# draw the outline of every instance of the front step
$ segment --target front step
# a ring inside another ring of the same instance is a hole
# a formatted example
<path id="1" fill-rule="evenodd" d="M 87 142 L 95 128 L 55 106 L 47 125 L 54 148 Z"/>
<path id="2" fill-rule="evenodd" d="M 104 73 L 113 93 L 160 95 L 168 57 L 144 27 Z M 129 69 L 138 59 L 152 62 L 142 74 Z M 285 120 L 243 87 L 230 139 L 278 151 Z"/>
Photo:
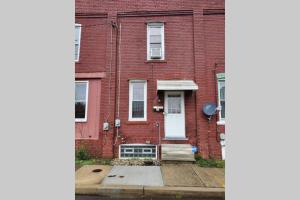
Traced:
<path id="1" fill-rule="evenodd" d="M 163 162 L 168 161 L 189 162 L 193 162 L 195 161 L 194 154 L 192 151 L 192 145 L 188 144 L 162 144 L 161 147 L 161 158 Z"/>

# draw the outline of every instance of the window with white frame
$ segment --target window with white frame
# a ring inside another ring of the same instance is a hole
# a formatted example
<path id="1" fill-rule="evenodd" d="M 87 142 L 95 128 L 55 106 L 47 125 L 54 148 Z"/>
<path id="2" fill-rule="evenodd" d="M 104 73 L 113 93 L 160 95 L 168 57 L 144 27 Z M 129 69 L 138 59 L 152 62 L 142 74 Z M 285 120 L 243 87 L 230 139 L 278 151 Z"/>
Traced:
<path id="1" fill-rule="evenodd" d="M 219 121 L 223 121 L 224 123 L 225 119 L 225 77 L 224 73 L 219 73 L 221 74 L 217 74 L 218 82 L 218 97 L 219 101 L 218 103 L 221 109 L 219 113 Z"/>
<path id="2" fill-rule="evenodd" d="M 165 55 L 164 44 L 164 24 L 162 23 L 157 22 L 155 23 L 148 23 L 147 26 L 147 60 L 152 60 L 156 59 L 160 60 L 164 60 Z"/>
<path id="3" fill-rule="evenodd" d="M 129 121 L 146 121 L 147 119 L 147 114 L 146 107 L 147 101 L 146 103 L 147 97 L 147 82 L 144 80 L 131 80 L 129 83 Z"/>
<path id="4" fill-rule="evenodd" d="M 87 121 L 87 113 L 88 95 L 88 81 L 76 81 L 75 84 L 75 121 L 79 122 L 83 122 Z"/>
<path id="5" fill-rule="evenodd" d="M 81 25 L 79 24 L 75 24 L 75 61 L 79 61 L 80 47 L 81 31 Z"/>

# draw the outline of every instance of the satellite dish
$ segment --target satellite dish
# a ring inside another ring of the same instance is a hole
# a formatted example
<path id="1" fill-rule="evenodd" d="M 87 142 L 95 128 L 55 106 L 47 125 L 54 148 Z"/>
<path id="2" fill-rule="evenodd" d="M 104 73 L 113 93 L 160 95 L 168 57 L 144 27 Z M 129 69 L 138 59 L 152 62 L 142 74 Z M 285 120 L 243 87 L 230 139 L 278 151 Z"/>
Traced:
<path id="1" fill-rule="evenodd" d="M 216 104 L 212 103 L 207 103 L 203 106 L 202 110 L 204 114 L 210 118 L 212 115 L 216 114 L 217 108 Z"/>

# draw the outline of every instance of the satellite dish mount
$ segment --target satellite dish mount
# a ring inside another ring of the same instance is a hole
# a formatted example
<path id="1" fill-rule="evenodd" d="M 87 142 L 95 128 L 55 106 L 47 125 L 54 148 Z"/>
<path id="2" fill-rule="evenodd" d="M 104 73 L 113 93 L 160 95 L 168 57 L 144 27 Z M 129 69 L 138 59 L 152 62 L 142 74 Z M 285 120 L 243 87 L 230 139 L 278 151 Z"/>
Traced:
<path id="1" fill-rule="evenodd" d="M 204 105 L 202 109 L 202 111 L 204 114 L 208 119 L 210 121 L 212 116 L 216 114 L 217 112 L 217 107 L 215 103 L 208 103 L 204 104 Z"/>

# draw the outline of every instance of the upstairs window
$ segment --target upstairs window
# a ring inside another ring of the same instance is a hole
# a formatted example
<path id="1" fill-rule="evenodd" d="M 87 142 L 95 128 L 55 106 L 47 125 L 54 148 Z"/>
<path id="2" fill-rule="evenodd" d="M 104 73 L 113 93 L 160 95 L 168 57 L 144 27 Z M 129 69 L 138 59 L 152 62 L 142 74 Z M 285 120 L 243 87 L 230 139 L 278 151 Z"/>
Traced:
<path id="1" fill-rule="evenodd" d="M 76 62 L 79 61 L 80 47 L 81 31 L 81 25 L 79 24 L 75 24 L 75 60 Z"/>
<path id="2" fill-rule="evenodd" d="M 160 60 L 164 60 L 164 24 L 162 23 L 148 23 L 147 26 L 147 60 L 156 60 L 154 59 Z"/>
<path id="3" fill-rule="evenodd" d="M 221 73 L 217 75 L 218 81 L 218 97 L 219 101 L 218 103 L 221 108 L 220 112 L 219 113 L 219 121 L 224 122 L 225 122 L 225 77 L 224 73 Z"/>
<path id="4" fill-rule="evenodd" d="M 129 121 L 144 121 L 148 120 L 146 118 L 147 115 L 146 110 L 147 88 L 147 82 L 143 80 L 131 80 L 129 84 Z"/>
<path id="5" fill-rule="evenodd" d="M 87 111 L 88 93 L 88 81 L 76 81 L 75 84 L 75 121 L 78 122 L 86 122 L 87 120 Z"/>

